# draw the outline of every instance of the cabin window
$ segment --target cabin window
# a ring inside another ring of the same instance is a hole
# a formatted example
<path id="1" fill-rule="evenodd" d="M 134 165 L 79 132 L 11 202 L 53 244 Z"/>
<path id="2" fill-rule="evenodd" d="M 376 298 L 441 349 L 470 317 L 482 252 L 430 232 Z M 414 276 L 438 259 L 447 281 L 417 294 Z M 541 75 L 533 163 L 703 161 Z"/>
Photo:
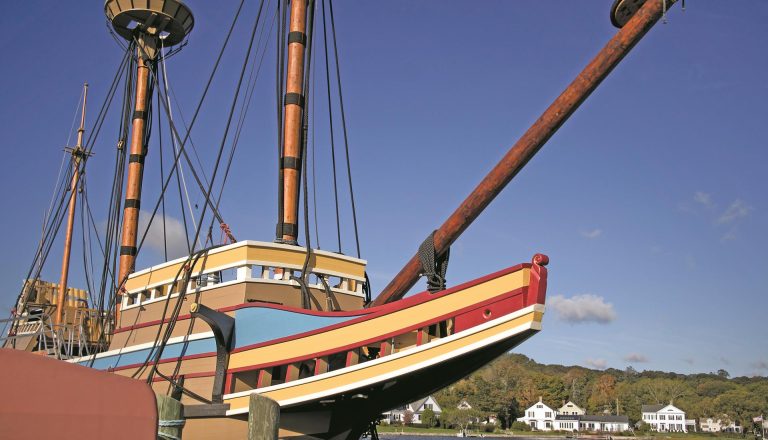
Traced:
<path id="1" fill-rule="evenodd" d="M 150 292 L 149 290 L 145 290 L 141 292 L 140 292 L 138 300 L 142 303 L 150 299 Z"/>
<path id="2" fill-rule="evenodd" d="M 126 305 L 129 306 L 133 305 L 137 303 L 137 298 L 139 296 L 135 293 L 129 293 L 127 296 L 127 301 Z"/>

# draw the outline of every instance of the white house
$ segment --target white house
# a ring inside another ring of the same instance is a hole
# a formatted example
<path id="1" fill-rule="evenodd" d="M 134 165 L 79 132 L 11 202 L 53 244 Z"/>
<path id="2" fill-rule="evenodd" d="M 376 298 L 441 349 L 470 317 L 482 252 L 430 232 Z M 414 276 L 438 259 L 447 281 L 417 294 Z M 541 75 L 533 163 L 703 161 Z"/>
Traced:
<path id="1" fill-rule="evenodd" d="M 586 414 L 586 411 L 575 404 L 571 401 L 570 400 L 556 411 L 560 415 L 582 415 Z"/>
<path id="2" fill-rule="evenodd" d="M 431 395 L 427 397 L 407 404 L 399 408 L 383 413 L 383 418 L 382 422 L 387 424 L 396 423 L 403 423 L 405 419 L 405 413 L 409 411 L 412 413 L 412 418 L 411 423 L 422 423 L 423 419 L 422 418 L 424 411 L 428 409 L 432 410 L 438 418 L 442 412 L 442 411 L 439 405 Z"/>
<path id="3" fill-rule="evenodd" d="M 457 406 L 457 409 L 463 410 L 467 410 L 472 409 L 472 406 L 465 400 L 461 400 Z"/>
<path id="4" fill-rule="evenodd" d="M 700 420 L 700 428 L 701 432 L 710 432 L 715 433 L 721 431 L 722 423 L 721 419 L 706 418 Z"/>
<path id="5" fill-rule="evenodd" d="M 517 421 L 523 422 L 530 426 L 533 430 L 552 430 L 554 425 L 555 417 L 557 414 L 555 410 L 544 404 L 541 397 L 540 397 L 539 401 L 527 409 L 524 417 L 517 418 Z"/>
<path id="6" fill-rule="evenodd" d="M 687 432 L 686 424 L 685 412 L 671 404 L 665 405 L 661 404 L 657 405 L 642 405 L 641 409 L 642 415 L 642 421 L 650 425 L 653 431 L 662 432 Z"/>

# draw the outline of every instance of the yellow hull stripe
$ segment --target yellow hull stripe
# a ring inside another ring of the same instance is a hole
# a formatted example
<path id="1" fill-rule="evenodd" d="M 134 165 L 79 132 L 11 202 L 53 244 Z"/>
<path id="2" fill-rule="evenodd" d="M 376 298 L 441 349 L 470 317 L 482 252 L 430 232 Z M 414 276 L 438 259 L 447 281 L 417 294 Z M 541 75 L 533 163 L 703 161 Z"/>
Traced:
<path id="1" fill-rule="evenodd" d="M 194 268 L 195 275 L 201 271 L 209 272 L 241 265 L 250 264 L 292 268 L 301 268 L 304 263 L 306 252 L 304 248 L 250 241 L 245 241 L 213 250 L 199 259 Z M 313 251 L 309 265 L 311 271 L 364 280 L 366 263 L 365 261 L 334 253 L 319 251 Z M 146 269 L 133 274 L 126 282 L 125 288 L 129 292 L 172 282 L 182 265 L 186 262 L 187 258 L 182 258 Z"/>
<path id="2" fill-rule="evenodd" d="M 540 308 L 531 308 L 531 312 L 510 320 L 498 319 L 499 323 L 488 327 L 480 331 L 441 344 L 439 340 L 434 342 L 435 346 L 422 350 L 415 349 L 382 358 L 380 362 L 373 361 L 359 365 L 357 369 L 325 378 L 319 378 L 308 382 L 298 383 L 294 386 L 283 386 L 278 389 L 264 392 L 262 394 L 275 400 L 284 406 L 319 397 L 330 395 L 342 389 L 349 389 L 367 383 L 372 383 L 391 378 L 422 368 L 419 364 L 439 362 L 439 358 L 450 358 L 471 351 L 475 347 L 468 347 L 474 344 L 480 346 L 492 343 L 500 337 L 507 338 L 513 336 L 529 329 L 539 330 L 543 314 Z M 247 411 L 249 403 L 249 393 L 239 393 L 231 398 L 225 397 L 225 402 L 231 405 L 228 414 L 235 414 Z"/>
<path id="3" fill-rule="evenodd" d="M 365 321 L 297 339 L 231 354 L 229 368 L 234 369 L 274 362 L 281 359 L 292 359 L 332 349 L 339 346 L 341 340 L 346 344 L 353 344 L 375 338 L 379 335 L 392 333 L 397 331 L 443 315 L 448 311 L 459 310 L 502 294 L 528 285 L 530 277 L 530 269 L 526 268 L 485 282 L 451 294 L 411 307 Z"/>

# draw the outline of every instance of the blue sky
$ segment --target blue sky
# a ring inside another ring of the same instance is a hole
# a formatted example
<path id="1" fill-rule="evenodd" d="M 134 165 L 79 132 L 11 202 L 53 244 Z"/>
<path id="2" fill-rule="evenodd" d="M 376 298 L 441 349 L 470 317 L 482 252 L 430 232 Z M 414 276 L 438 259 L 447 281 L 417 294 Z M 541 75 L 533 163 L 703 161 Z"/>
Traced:
<path id="1" fill-rule="evenodd" d="M 518 349 L 540 362 L 704 373 L 724 368 L 734 375 L 768 375 L 767 328 L 768 243 L 767 222 L 768 103 L 768 2 L 744 1 L 735 8 L 727 2 L 688 2 L 685 13 L 677 5 L 670 11 L 667 24 L 658 24 L 453 246 L 448 283 L 458 283 L 530 259 L 537 251 L 550 255 L 549 304 L 543 331 Z M 446 218 L 474 186 L 615 32 L 608 19 L 609 1 L 574 2 L 558 1 L 335 2 L 335 10 L 363 258 L 367 259 L 375 293 L 379 291 L 415 251 L 426 235 Z M 10 4 L 0 18 L 0 47 L 6 55 L 0 88 L 6 167 L 0 178 L 7 191 L 2 225 L 4 248 L 0 253 L 0 305 L 10 309 L 32 257 L 83 82 L 90 82 L 89 123 L 102 102 L 122 52 L 108 34 L 101 4 L 31 1 Z M 239 239 L 272 240 L 275 219 L 275 118 L 271 40 L 220 210 Z M 185 117 L 190 118 L 236 5 L 235 1 L 212 3 L 189 1 L 197 20 L 187 47 L 168 61 L 168 75 Z M 256 6 L 249 1 L 232 45 L 192 137 L 210 175 Z M 324 95 L 318 92 L 316 130 L 320 243 L 325 250 L 336 248 Z M 90 199 L 98 219 L 103 221 L 117 129 L 112 117 L 100 136 L 88 169 Z M 143 207 L 157 200 L 159 178 L 157 145 L 150 145 Z M 354 254 L 350 212 L 345 196 L 342 211 L 343 251 Z M 44 272 L 48 279 L 58 279 L 59 245 Z M 140 257 L 140 266 L 158 262 L 161 257 L 157 244 Z M 318 91 L 325 88 L 321 44 L 316 51 Z M 181 219 L 177 200 L 169 209 L 169 223 Z M 72 269 L 71 281 L 82 288 L 82 267 Z M 193 191 L 193 203 L 203 199 Z"/>

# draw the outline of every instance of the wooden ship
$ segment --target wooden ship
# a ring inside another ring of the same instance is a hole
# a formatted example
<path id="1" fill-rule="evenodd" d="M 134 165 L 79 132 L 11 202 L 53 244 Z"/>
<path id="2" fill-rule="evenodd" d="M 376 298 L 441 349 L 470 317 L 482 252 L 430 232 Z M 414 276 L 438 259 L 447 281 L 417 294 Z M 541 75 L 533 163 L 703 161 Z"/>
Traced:
<path id="1" fill-rule="evenodd" d="M 171 394 L 184 404 L 184 439 L 245 438 L 250 394 L 259 393 L 280 403 L 280 438 L 357 439 L 382 412 L 427 395 L 466 376 L 540 331 L 545 301 L 548 257 L 538 253 L 529 261 L 449 288 L 444 285 L 449 247 L 664 12 L 661 0 L 615 2 L 613 22 L 622 29 L 515 145 L 439 229 L 431 233 L 408 264 L 375 299 L 370 298 L 365 259 L 309 247 L 309 233 L 300 246 L 301 188 L 306 182 L 306 141 L 308 80 L 314 1 L 294 0 L 285 4 L 286 20 L 283 89 L 278 222 L 275 242 L 236 240 L 222 222 L 226 243 L 195 250 L 190 255 L 146 268 L 134 267 L 140 243 L 139 215 L 148 138 L 148 116 L 159 53 L 182 44 L 195 24 L 191 10 L 179 0 L 106 0 L 104 10 L 116 33 L 129 43 L 126 56 L 133 68 L 130 139 L 126 139 L 125 182 L 122 198 L 120 245 L 113 248 L 117 271 L 106 285 L 107 301 L 97 306 L 87 302 L 85 292 L 68 287 L 69 258 L 79 176 L 91 151 L 84 145 L 85 97 L 77 145 L 73 149 L 64 258 L 60 283 L 54 284 L 32 277 L 25 283 L 4 338 L 3 347 L 29 351 L 147 382 L 158 394 Z M 404 297 L 422 275 L 427 277 L 429 290 Z M 176 133 L 182 149 L 186 140 Z"/>

